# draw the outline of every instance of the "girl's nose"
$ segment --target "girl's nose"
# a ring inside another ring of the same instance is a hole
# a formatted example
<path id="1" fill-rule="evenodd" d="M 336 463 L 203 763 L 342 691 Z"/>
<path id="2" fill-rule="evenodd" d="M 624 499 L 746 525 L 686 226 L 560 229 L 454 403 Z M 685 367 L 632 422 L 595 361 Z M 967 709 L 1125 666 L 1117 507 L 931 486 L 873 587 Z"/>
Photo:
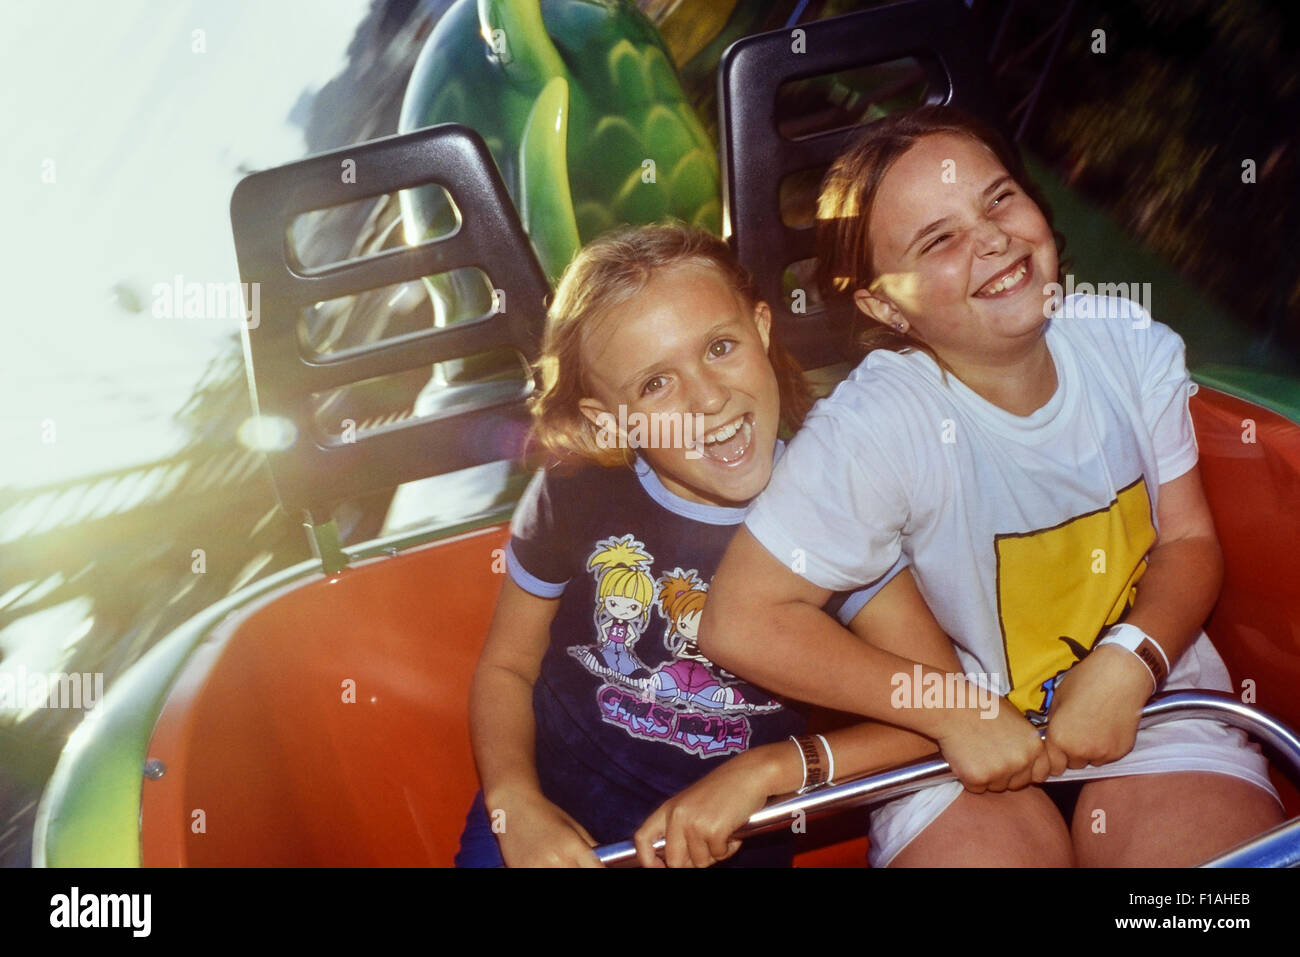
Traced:
<path id="1" fill-rule="evenodd" d="M 711 371 L 702 371 L 694 380 L 691 393 L 692 411 L 708 414 L 713 414 L 722 410 L 726 405 L 731 392 L 721 378 Z"/>
<path id="2" fill-rule="evenodd" d="M 1005 251 L 1009 244 L 1009 236 L 996 222 L 988 218 L 984 218 L 976 225 L 974 236 L 976 252 L 980 255 L 999 255 Z"/>

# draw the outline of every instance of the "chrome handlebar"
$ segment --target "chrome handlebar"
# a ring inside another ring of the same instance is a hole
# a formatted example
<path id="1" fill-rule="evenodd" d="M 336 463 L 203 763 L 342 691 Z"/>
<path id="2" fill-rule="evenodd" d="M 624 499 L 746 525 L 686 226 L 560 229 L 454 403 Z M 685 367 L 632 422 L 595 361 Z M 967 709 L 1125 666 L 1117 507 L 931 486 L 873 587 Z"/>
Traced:
<path id="1" fill-rule="evenodd" d="M 948 763 L 938 756 L 881 772 L 860 776 L 767 804 L 736 832 L 736 837 L 749 837 L 789 826 L 792 820 L 804 816 L 811 819 L 840 810 L 873 804 L 956 779 Z M 1225 693 L 1178 691 L 1155 696 L 1144 706 L 1140 727 L 1147 728 L 1172 720 L 1208 717 L 1236 727 L 1277 750 L 1294 780 L 1300 781 L 1300 738 L 1279 720 Z M 1210 867 L 1268 866 L 1293 866 L 1300 862 L 1300 817 L 1250 840 L 1201 866 Z M 636 849 L 631 839 L 594 848 L 597 858 L 607 866 L 636 866 Z M 662 839 L 654 846 L 663 848 Z"/>

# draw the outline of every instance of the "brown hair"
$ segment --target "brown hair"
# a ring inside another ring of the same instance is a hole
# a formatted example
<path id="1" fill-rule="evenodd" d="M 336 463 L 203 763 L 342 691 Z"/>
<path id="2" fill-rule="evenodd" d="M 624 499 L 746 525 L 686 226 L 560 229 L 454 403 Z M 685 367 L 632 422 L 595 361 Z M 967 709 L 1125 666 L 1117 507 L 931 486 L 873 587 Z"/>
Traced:
<path id="1" fill-rule="evenodd" d="M 1029 198 L 1036 203 L 1053 232 L 1058 250 L 1058 262 L 1063 270 L 1064 236 L 1054 229 L 1051 209 L 1040 189 L 1029 176 L 1019 154 L 995 128 L 948 105 L 928 105 L 911 110 L 896 112 L 868 125 L 850 147 L 836 159 L 824 177 L 818 201 L 816 229 L 820 288 L 828 309 L 848 309 L 855 318 L 867 321 L 855 339 L 865 353 L 881 347 L 895 351 L 918 349 L 930 355 L 942 368 L 944 364 L 927 344 L 907 334 L 901 334 L 861 315 L 851 299 L 856 290 L 868 288 L 875 277 L 869 233 L 870 214 L 881 183 L 891 166 L 922 137 L 938 133 L 949 133 L 968 137 L 989 148 Z"/>
<path id="2" fill-rule="evenodd" d="M 658 271 L 687 262 L 717 267 L 729 287 L 738 293 L 751 311 L 759 301 L 756 284 L 724 241 L 700 229 L 675 221 L 661 224 L 617 229 L 596 239 L 581 250 L 562 275 L 548 311 L 540 358 L 536 365 L 543 386 L 532 402 L 532 438 L 560 461 L 586 460 L 606 467 L 632 463 L 631 450 L 599 447 L 594 428 L 579 409 L 579 400 L 590 395 L 581 361 L 581 343 L 591 324 L 641 291 Z M 782 420 L 791 430 L 798 428 L 814 399 L 797 361 L 779 341 L 774 327 L 769 337 L 768 356 L 778 382 Z"/>

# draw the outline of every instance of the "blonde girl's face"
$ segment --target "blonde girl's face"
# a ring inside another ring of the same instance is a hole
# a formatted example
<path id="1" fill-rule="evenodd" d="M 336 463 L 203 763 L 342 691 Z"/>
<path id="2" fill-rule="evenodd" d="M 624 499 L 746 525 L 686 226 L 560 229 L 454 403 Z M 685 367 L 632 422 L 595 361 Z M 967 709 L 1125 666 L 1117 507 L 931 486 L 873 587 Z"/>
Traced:
<path id="1" fill-rule="evenodd" d="M 691 501 L 722 506 L 743 505 L 759 493 L 769 480 L 779 425 L 780 406 L 777 380 L 767 356 L 771 315 L 764 303 L 751 310 L 710 263 L 685 262 L 659 271 L 639 293 L 617 307 L 592 329 L 582 344 L 582 361 L 592 395 L 579 402 L 584 415 L 609 438 L 611 424 L 626 421 L 629 428 L 615 440 L 641 445 L 640 452 L 670 491 Z M 638 421 L 643 425 L 641 437 L 635 433 Z"/>
<path id="2" fill-rule="evenodd" d="M 869 221 L 873 265 L 877 276 L 869 291 L 859 290 L 854 297 L 861 311 L 891 327 L 900 321 L 948 362 L 992 361 L 1017 354 L 1041 335 L 1045 320 L 1046 284 L 1057 281 L 1057 252 L 1052 230 L 1040 210 L 985 145 L 967 136 L 943 133 L 926 136 L 895 161 L 880 183 Z"/>
<path id="3" fill-rule="evenodd" d="M 644 606 L 633 598 L 614 595 L 605 597 L 604 604 L 605 611 L 611 615 L 614 619 L 624 621 L 636 619 L 641 615 Z"/>

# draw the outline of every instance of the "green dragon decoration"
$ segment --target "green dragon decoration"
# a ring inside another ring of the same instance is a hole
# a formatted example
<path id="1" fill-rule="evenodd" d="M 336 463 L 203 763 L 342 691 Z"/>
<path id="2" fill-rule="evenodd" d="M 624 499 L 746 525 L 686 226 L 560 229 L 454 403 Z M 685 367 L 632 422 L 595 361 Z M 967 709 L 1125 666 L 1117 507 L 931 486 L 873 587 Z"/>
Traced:
<path id="1" fill-rule="evenodd" d="M 667 49 L 653 25 L 631 4 L 614 0 L 460 0 L 447 11 L 425 43 L 409 82 L 399 121 L 400 133 L 448 121 L 470 126 L 482 135 L 498 166 L 546 274 L 554 281 L 583 244 L 615 225 L 648 223 L 670 216 L 720 232 L 720 179 L 714 145 L 684 92 Z M 491 309 L 491 293 L 478 276 L 460 272 L 427 277 L 438 327 Z M 426 187 L 402 192 L 401 204 L 406 240 L 411 244 L 446 233 L 455 227 L 457 214 L 440 188 Z"/>

